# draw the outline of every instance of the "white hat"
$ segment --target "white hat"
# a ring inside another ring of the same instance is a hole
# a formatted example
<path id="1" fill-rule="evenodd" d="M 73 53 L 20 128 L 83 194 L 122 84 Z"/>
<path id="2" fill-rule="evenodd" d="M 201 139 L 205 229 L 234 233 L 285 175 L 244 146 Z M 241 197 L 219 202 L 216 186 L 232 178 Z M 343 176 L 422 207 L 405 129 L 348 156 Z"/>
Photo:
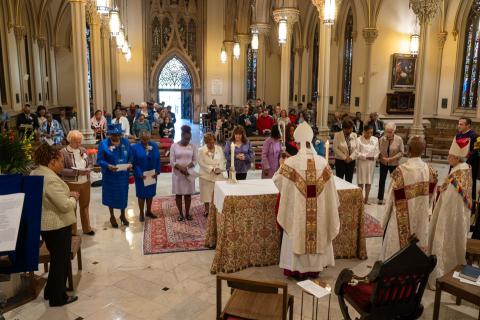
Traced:
<path id="1" fill-rule="evenodd" d="M 300 143 L 301 147 L 299 152 L 306 153 L 306 142 L 307 142 L 311 143 L 313 139 L 314 134 L 312 129 L 308 123 L 304 122 L 300 123 L 294 132 L 294 136 L 295 142 Z"/>
<path id="2" fill-rule="evenodd" d="M 449 151 L 449 155 L 451 155 L 463 158 L 467 157 L 468 154 L 470 149 L 470 139 L 468 138 L 454 138 L 451 146 Z"/>

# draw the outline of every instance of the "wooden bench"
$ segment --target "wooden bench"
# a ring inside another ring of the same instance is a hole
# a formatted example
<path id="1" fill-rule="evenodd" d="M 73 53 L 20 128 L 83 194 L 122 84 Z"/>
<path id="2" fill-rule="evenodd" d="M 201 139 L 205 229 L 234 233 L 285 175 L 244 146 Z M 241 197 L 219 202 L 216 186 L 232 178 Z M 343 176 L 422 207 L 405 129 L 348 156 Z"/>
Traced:
<path id="1" fill-rule="evenodd" d="M 81 244 L 81 237 L 73 234 L 72 239 L 71 250 L 69 267 L 68 272 L 68 290 L 71 291 L 73 290 L 73 282 L 72 265 L 72 261 L 77 255 L 78 270 L 82 270 Z M 46 274 L 48 271 L 48 265 L 50 262 L 50 254 L 44 242 L 43 242 L 40 248 L 39 255 L 39 263 L 44 265 L 44 270 Z"/>

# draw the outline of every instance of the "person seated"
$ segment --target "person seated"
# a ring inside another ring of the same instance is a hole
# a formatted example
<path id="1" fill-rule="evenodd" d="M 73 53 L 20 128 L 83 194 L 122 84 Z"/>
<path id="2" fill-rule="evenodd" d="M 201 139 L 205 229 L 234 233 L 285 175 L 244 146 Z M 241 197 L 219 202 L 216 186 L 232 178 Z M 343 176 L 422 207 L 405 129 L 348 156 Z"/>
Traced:
<path id="1" fill-rule="evenodd" d="M 267 135 L 271 133 L 272 128 L 275 123 L 274 119 L 270 116 L 267 109 L 264 109 L 262 114 L 258 117 L 257 122 L 257 129 L 259 134 L 262 135 Z"/>
<path id="2" fill-rule="evenodd" d="M 143 130 L 151 134 L 152 128 L 151 124 L 150 123 L 145 117 L 143 113 L 138 116 L 138 117 L 134 122 L 132 130 L 133 135 L 137 138 L 140 138 L 140 134 Z"/>
<path id="3" fill-rule="evenodd" d="M 289 117 L 290 121 L 292 124 L 296 124 L 297 122 L 297 114 L 295 109 L 291 109 L 289 113 Z"/>
<path id="4" fill-rule="evenodd" d="M 40 129 L 41 140 L 46 143 L 50 145 L 59 145 L 63 142 L 64 134 L 60 124 L 57 120 L 53 119 L 53 116 L 51 112 L 47 112 L 45 115 L 46 120 Z"/>
<path id="5" fill-rule="evenodd" d="M 239 120 L 238 121 L 239 125 L 243 126 L 246 132 L 246 136 L 251 136 L 255 134 L 256 132 L 256 118 L 252 115 L 248 106 L 244 106 L 244 113 L 239 116 Z"/>
<path id="6" fill-rule="evenodd" d="M 306 117 L 304 112 L 302 111 L 303 112 L 299 112 L 298 115 L 296 123 L 298 125 L 304 122 L 306 122 Z"/>
<path id="7" fill-rule="evenodd" d="M 167 116 L 169 116 L 172 124 L 175 124 L 176 122 L 176 117 L 175 113 L 171 112 L 172 108 L 169 104 L 166 109 L 167 109 Z"/>
<path id="8" fill-rule="evenodd" d="M 165 138 L 174 139 L 175 133 L 174 125 L 172 122 L 170 117 L 168 116 L 166 116 L 163 123 L 160 126 L 159 132 L 159 136 L 162 138 Z"/>
<path id="9" fill-rule="evenodd" d="M 376 112 L 374 112 L 370 114 L 370 119 L 367 125 L 372 127 L 374 131 L 373 134 L 375 137 L 379 138 L 383 135 L 384 131 L 384 122 L 380 120 L 379 119 L 379 114 Z"/>

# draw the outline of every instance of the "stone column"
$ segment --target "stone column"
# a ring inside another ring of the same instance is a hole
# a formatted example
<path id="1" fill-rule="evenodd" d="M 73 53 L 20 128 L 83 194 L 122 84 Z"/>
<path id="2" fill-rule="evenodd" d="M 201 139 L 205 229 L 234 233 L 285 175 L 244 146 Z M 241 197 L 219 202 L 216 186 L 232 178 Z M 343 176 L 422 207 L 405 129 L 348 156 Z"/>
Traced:
<path id="1" fill-rule="evenodd" d="M 252 30 L 254 27 L 257 31 L 258 29 L 259 45 L 257 56 L 257 96 L 263 100 L 265 100 L 267 78 L 266 74 L 267 66 L 266 68 L 267 60 L 267 47 L 266 45 L 271 28 L 269 24 L 263 23 L 258 23 L 252 26 Z"/>
<path id="2" fill-rule="evenodd" d="M 58 105 L 58 93 L 57 78 L 57 74 L 55 53 L 55 49 L 56 48 L 52 47 L 47 51 L 50 55 L 50 62 L 51 60 L 50 67 L 50 72 L 49 83 L 51 90 L 51 104 L 54 105 Z"/>
<path id="3" fill-rule="evenodd" d="M 368 115 L 371 113 L 370 98 L 370 88 L 371 68 L 371 64 L 372 48 L 373 44 L 378 36 L 378 29 L 374 28 L 370 28 L 366 27 L 368 28 L 364 28 L 362 33 L 365 40 L 366 45 L 365 68 L 364 91 L 363 93 L 364 107 L 363 111 L 365 120 L 368 119 Z"/>
<path id="4" fill-rule="evenodd" d="M 86 0 L 69 0 L 71 5 L 72 25 L 72 50 L 74 66 L 75 94 L 78 127 L 84 136 L 84 144 L 95 143 L 93 132 L 90 127 L 90 109 L 88 88 L 87 67 L 87 44 L 85 28 L 86 28 L 86 13 L 85 6 Z"/>
<path id="5" fill-rule="evenodd" d="M 27 98 L 28 92 L 28 87 L 25 85 L 27 81 L 24 80 L 25 73 L 24 68 L 23 62 L 21 57 L 22 57 L 23 40 L 25 35 L 25 28 L 22 26 L 14 26 L 14 33 L 16 41 L 17 52 L 18 64 L 18 74 L 20 75 L 19 79 L 20 85 L 20 100 L 22 105 L 28 102 L 31 102 L 32 97 Z"/>
<path id="6" fill-rule="evenodd" d="M 293 25 L 298 21 L 299 17 L 299 10 L 295 8 L 280 8 L 273 11 L 273 15 L 276 23 L 280 22 L 280 19 L 285 18 L 287 22 L 287 32 L 286 43 L 282 44 L 281 57 L 281 67 L 280 100 L 280 104 L 283 109 L 288 109 L 289 105 L 290 79 L 290 63 L 291 51 L 292 33 Z"/>
<path id="7" fill-rule="evenodd" d="M 43 37 L 38 37 L 36 41 L 38 49 L 38 56 L 39 60 L 37 63 L 39 67 L 35 69 L 39 71 L 38 76 L 39 77 L 35 76 L 36 82 L 38 77 L 37 95 L 41 94 L 41 99 L 43 104 L 47 106 L 51 105 L 51 98 L 50 101 L 47 101 L 47 86 L 45 76 L 46 76 L 47 60 L 48 58 L 45 53 L 46 39 Z M 40 99 L 40 96 L 36 97 Z"/>
<path id="8" fill-rule="evenodd" d="M 32 41 L 32 67 L 30 71 L 30 77 L 33 77 L 32 93 L 33 97 L 32 98 L 32 103 L 34 100 L 36 105 L 44 105 L 45 98 L 42 94 L 42 66 L 41 68 L 42 63 L 40 57 L 41 56 L 38 41 L 40 41 L 36 39 Z M 44 41 L 40 40 L 43 45 Z M 25 57 L 28 59 L 30 57 Z"/>
<path id="9" fill-rule="evenodd" d="M 103 72 L 104 94 L 104 99 L 103 106 L 105 110 L 111 111 L 113 110 L 112 91 L 111 65 L 111 56 L 110 52 L 111 48 L 110 43 L 110 32 L 109 27 L 107 23 L 103 23 L 101 31 L 103 47 Z"/>
<path id="10" fill-rule="evenodd" d="M 409 4 L 413 11 L 415 13 L 420 24 L 420 37 L 419 50 L 416 68 L 416 90 L 414 114 L 414 120 L 413 125 L 410 130 L 410 136 L 415 135 L 424 136 L 424 129 L 422 123 L 423 115 L 424 77 L 426 54 L 426 42 L 428 33 L 429 25 L 438 10 L 439 0 L 410 0 Z"/>
<path id="11" fill-rule="evenodd" d="M 434 98 L 435 97 L 434 101 L 436 101 L 434 112 L 434 116 L 438 115 L 438 110 L 440 102 L 440 97 L 439 95 L 441 78 L 442 74 L 443 52 L 448 33 L 444 31 L 437 34 L 438 46 L 438 54 L 436 66 L 436 73 L 435 77 L 436 81 L 435 94 Z"/>
<path id="12" fill-rule="evenodd" d="M 250 42 L 250 34 L 238 34 L 237 37 L 240 44 L 241 53 L 238 61 L 237 61 L 239 69 L 238 78 L 239 82 L 238 83 L 238 87 L 236 87 L 240 94 L 239 96 L 241 104 L 245 104 L 247 100 L 246 80 L 247 68 L 247 49 Z"/>
<path id="13" fill-rule="evenodd" d="M 93 93 L 93 101 L 94 109 L 102 109 L 105 107 L 104 102 L 104 84 L 102 50 L 101 23 L 101 19 L 95 10 L 89 9 L 89 15 L 91 35 L 91 62 Z"/>
<path id="14" fill-rule="evenodd" d="M 232 106 L 233 102 L 233 51 L 234 42 L 232 41 L 223 41 L 227 55 L 227 104 Z"/>
<path id="15" fill-rule="evenodd" d="M 298 47 L 294 50 L 298 58 L 298 76 L 294 78 L 296 78 L 298 82 L 297 92 L 294 92 L 294 96 L 293 99 L 295 99 L 295 93 L 297 96 L 297 106 L 299 102 L 300 103 L 304 103 L 302 100 L 302 84 L 303 58 L 303 54 L 304 48 L 302 47 Z M 303 107 L 306 108 L 306 105 Z"/>

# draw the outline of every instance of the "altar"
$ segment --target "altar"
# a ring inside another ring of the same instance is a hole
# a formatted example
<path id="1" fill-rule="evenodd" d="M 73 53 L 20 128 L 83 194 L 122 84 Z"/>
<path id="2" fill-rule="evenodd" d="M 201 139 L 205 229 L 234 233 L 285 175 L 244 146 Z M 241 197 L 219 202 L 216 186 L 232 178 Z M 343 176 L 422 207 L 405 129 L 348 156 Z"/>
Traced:
<path id="1" fill-rule="evenodd" d="M 224 272 L 235 272 L 250 267 L 258 267 L 278 264 L 280 255 L 281 241 L 282 232 L 276 222 L 276 210 L 278 198 L 278 190 L 271 179 L 242 180 L 237 184 L 229 184 L 224 181 L 215 182 L 214 199 L 211 205 L 207 223 L 208 227 L 205 246 L 213 248 L 217 247 L 211 269 L 211 273 Z M 362 191 L 359 187 L 335 177 L 335 183 L 339 197 L 340 232 L 333 242 L 335 257 L 349 259 L 367 259 L 365 234 L 364 229 L 364 209 Z"/>

